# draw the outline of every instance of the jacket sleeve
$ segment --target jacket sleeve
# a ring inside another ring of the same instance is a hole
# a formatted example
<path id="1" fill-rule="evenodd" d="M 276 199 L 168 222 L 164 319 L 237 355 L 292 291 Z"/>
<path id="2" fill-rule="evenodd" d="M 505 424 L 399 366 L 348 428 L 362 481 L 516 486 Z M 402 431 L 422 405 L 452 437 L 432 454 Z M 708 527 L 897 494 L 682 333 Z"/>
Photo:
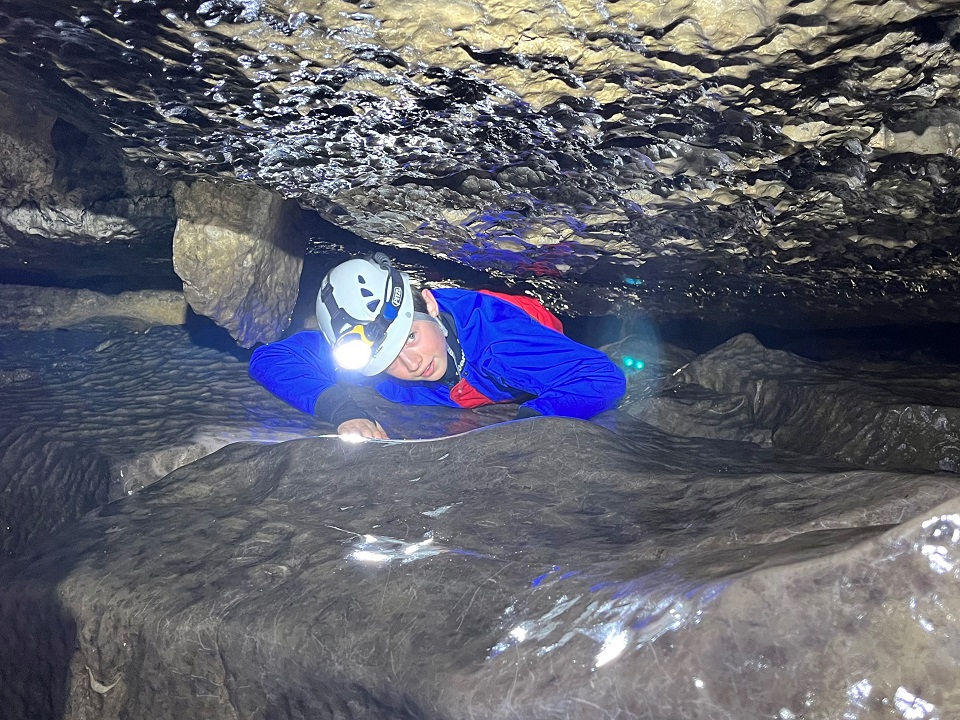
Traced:
<path id="1" fill-rule="evenodd" d="M 614 408 L 625 393 L 626 383 L 624 375 L 610 358 L 600 351 L 578 343 L 560 333 L 544 327 L 531 319 L 491 345 L 488 371 L 496 368 L 497 379 L 510 387 L 537 396 L 521 405 L 518 417 L 528 416 L 532 410 L 536 414 L 587 419 L 601 412 Z"/>
<path id="2" fill-rule="evenodd" d="M 251 358 L 249 369 L 250 376 L 275 395 L 299 410 L 336 425 L 348 419 L 370 416 L 353 403 L 342 388 L 337 386 L 337 377 L 329 347 L 321 333 L 313 331 L 303 331 L 283 340 L 256 348 Z"/>

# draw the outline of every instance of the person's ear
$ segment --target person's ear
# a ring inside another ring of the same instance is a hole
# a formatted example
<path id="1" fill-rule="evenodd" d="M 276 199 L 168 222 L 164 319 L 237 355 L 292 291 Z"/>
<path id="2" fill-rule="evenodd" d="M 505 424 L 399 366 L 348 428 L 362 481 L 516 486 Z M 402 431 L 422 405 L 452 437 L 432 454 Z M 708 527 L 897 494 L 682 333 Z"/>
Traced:
<path id="1" fill-rule="evenodd" d="M 437 318 L 439 315 L 439 306 L 432 292 L 428 289 L 422 289 L 421 295 L 426 305 L 427 313 L 432 317 Z"/>

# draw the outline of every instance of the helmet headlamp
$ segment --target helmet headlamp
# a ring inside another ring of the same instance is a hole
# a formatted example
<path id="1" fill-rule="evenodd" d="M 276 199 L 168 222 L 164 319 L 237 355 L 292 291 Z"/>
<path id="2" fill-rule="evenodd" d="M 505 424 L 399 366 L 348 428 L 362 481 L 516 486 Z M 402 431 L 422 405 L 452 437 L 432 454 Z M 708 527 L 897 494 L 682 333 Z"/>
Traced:
<path id="1" fill-rule="evenodd" d="M 397 317 L 405 296 L 403 277 L 399 271 L 394 268 L 389 258 L 382 253 L 375 253 L 368 261 L 387 271 L 389 276 L 384 288 L 384 295 L 375 318 L 366 322 L 353 317 L 343 308 L 339 306 L 333 295 L 333 285 L 325 284 L 321 289 L 320 298 L 331 317 L 331 325 L 337 337 L 333 345 L 333 356 L 337 365 L 347 370 L 361 370 L 367 366 L 380 349 L 390 326 Z"/>
<path id="2" fill-rule="evenodd" d="M 341 367 L 348 370 L 359 370 L 366 366 L 372 357 L 373 343 L 367 336 L 363 325 L 357 325 L 340 336 L 334 346 L 333 351 L 335 362 Z"/>

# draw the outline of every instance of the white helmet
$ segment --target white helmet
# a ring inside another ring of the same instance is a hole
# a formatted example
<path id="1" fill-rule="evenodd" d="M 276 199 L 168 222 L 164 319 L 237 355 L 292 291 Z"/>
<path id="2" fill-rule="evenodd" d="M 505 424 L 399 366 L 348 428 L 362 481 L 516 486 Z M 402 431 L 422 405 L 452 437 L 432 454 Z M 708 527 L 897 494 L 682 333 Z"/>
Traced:
<path id="1" fill-rule="evenodd" d="M 316 304 L 317 319 L 321 330 L 333 349 L 335 362 L 345 369 L 356 370 L 367 376 L 373 376 L 385 370 L 398 356 L 410 331 L 414 315 L 412 293 L 408 275 L 397 270 L 385 253 L 376 253 L 367 258 L 346 261 L 329 271 L 322 281 Z"/>

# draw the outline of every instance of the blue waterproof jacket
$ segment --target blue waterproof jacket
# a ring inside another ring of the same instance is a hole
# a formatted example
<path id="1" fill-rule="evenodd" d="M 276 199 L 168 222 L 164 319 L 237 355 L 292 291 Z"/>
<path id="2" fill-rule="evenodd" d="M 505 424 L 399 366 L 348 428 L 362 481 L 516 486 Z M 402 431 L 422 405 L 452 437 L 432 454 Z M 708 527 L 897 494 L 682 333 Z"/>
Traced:
<path id="1" fill-rule="evenodd" d="M 382 396 L 396 403 L 474 407 L 482 404 L 523 400 L 520 415 L 551 415 L 585 419 L 616 406 L 625 391 L 625 376 L 605 354 L 576 342 L 539 322 L 515 305 L 486 293 L 454 289 L 440 289 L 432 291 L 441 311 L 452 317 L 464 360 L 460 381 L 453 388 L 441 382 L 400 381 L 383 374 L 371 378 L 336 368 L 330 347 L 320 331 L 303 331 L 281 341 L 257 348 L 250 361 L 250 375 L 275 395 L 304 412 L 313 414 L 319 396 L 339 382 L 373 385 Z"/>

